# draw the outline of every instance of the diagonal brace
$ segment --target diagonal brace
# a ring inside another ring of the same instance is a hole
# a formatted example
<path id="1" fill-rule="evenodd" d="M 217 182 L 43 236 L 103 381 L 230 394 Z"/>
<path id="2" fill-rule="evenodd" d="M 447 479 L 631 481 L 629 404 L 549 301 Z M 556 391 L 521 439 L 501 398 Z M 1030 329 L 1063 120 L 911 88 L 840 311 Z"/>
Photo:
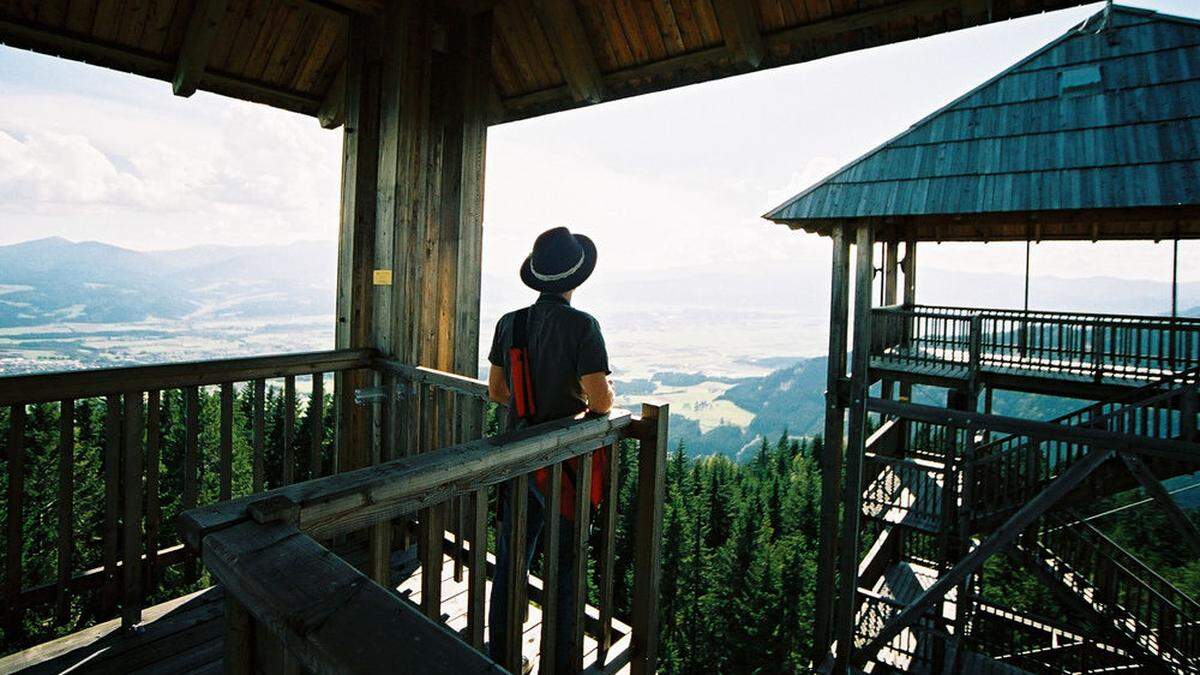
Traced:
<path id="1" fill-rule="evenodd" d="M 880 632 L 860 653 L 865 654 L 875 654 L 904 628 L 913 623 L 934 603 L 941 599 L 947 592 L 965 580 L 994 554 L 1010 544 L 1032 523 L 1058 501 L 1081 483 L 1098 467 L 1112 457 L 1112 451 L 1095 449 L 1071 466 L 1040 493 L 1013 515 L 952 568 L 885 625 Z"/>
<path id="2" fill-rule="evenodd" d="M 1121 453 L 1120 457 L 1129 471 L 1145 490 L 1147 494 L 1157 502 L 1166 512 L 1167 516 L 1175 527 L 1182 533 L 1194 552 L 1200 555 L 1200 529 L 1196 525 L 1170 495 L 1150 469 L 1140 457 L 1130 453 Z"/>

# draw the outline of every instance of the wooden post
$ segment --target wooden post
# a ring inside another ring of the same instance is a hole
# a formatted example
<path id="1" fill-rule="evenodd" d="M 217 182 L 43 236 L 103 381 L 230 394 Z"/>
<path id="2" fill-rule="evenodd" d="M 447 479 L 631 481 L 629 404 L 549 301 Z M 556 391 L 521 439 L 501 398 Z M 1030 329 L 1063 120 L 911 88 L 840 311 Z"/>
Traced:
<path id="1" fill-rule="evenodd" d="M 231 675 L 250 675 L 255 672 L 254 653 L 255 639 L 254 620 L 243 605 L 232 597 L 226 597 L 225 602 L 226 627 L 225 640 L 225 672 Z"/>
<path id="2" fill-rule="evenodd" d="M 124 502 L 122 546 L 123 558 L 123 591 L 121 618 L 124 630 L 132 628 L 141 621 L 141 575 L 140 571 L 141 545 L 143 540 L 142 525 L 143 482 L 142 478 L 144 415 L 142 392 L 125 392 L 124 397 L 124 469 L 123 491 Z"/>
<path id="3" fill-rule="evenodd" d="M 861 483 L 865 450 L 867 411 L 866 405 L 870 383 L 868 374 L 869 362 L 873 242 L 870 223 L 861 223 L 857 228 L 855 273 L 854 336 L 851 369 L 849 423 L 845 463 L 845 484 L 843 488 L 843 522 L 839 563 L 839 596 L 837 601 L 836 634 L 838 645 L 835 666 L 837 672 L 844 672 L 849 663 L 854 642 L 857 589 L 857 561 L 861 507 Z"/>
<path id="4" fill-rule="evenodd" d="M 660 555 L 668 439 L 669 405 L 657 406 L 642 404 L 642 419 L 647 421 L 654 433 L 641 441 L 638 458 L 638 470 L 637 515 L 634 548 L 635 557 L 632 605 L 632 674 L 647 675 L 658 671 L 658 602 L 660 575 Z"/>
<path id="5" fill-rule="evenodd" d="M 105 524 L 103 540 L 103 560 L 105 584 L 102 594 L 102 606 L 105 616 L 113 613 L 117 606 L 120 584 L 117 571 L 117 564 L 119 541 L 119 524 L 121 465 L 121 399 L 119 395 L 108 395 L 106 401 L 104 467 L 105 491 Z"/>
<path id="6" fill-rule="evenodd" d="M 157 559 L 161 526 L 161 507 L 159 493 L 159 466 L 161 454 L 161 394 L 159 390 L 147 391 L 146 417 L 145 489 L 146 497 L 145 547 L 146 567 L 144 574 L 144 594 L 153 594 L 159 577 Z"/>
<path id="7" fill-rule="evenodd" d="M 840 482 L 845 410 L 845 402 L 841 394 L 846 371 L 846 343 L 849 283 L 849 242 L 842 227 L 835 227 L 831 234 L 833 240 L 830 323 L 827 375 L 823 454 L 819 457 L 822 488 L 817 577 L 815 592 L 815 623 L 811 659 L 814 667 L 820 664 L 828 655 L 832 641 L 832 621 L 835 599 L 834 574 L 838 520 L 838 494 Z"/>
<path id="8" fill-rule="evenodd" d="M 26 416 L 25 404 L 10 406 L 7 458 L 8 467 L 6 530 L 6 546 L 4 594 L 7 599 L 5 611 L 5 628 L 6 640 L 10 641 L 22 632 L 22 614 L 19 602 L 11 600 L 18 597 L 22 589 L 23 509 L 25 463 L 24 429 Z"/>
<path id="9" fill-rule="evenodd" d="M 70 398 L 60 401 L 60 420 L 58 444 L 58 535 L 57 582 L 55 606 L 56 621 L 61 624 L 65 623 L 69 617 L 69 608 L 70 595 L 68 586 L 72 576 L 73 544 L 73 501 L 74 485 L 73 481 L 75 440 L 74 429 L 75 401 Z"/>
<path id="10" fill-rule="evenodd" d="M 900 264 L 898 258 L 899 242 L 890 240 L 883 245 L 883 255 L 882 306 L 894 306 L 897 302 L 898 278 L 900 270 Z M 890 400 L 893 396 L 895 385 L 893 380 L 884 378 L 881 385 L 881 396 Z"/>

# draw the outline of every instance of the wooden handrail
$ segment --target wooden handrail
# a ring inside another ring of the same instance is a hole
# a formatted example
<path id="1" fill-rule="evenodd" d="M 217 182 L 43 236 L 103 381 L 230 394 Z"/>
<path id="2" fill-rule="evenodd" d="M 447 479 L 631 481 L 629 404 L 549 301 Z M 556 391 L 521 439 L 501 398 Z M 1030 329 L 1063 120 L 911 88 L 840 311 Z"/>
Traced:
<path id="1" fill-rule="evenodd" d="M 560 420 L 327 477 L 290 485 L 262 493 L 187 511 L 180 516 L 180 527 L 189 546 L 199 550 L 206 535 L 251 519 L 248 506 L 264 499 L 283 497 L 297 505 L 299 529 L 314 536 L 328 537 L 384 522 L 456 496 L 465 495 L 481 487 L 493 485 L 614 442 L 618 433 L 633 422 L 630 412 L 617 409 L 607 416 L 577 420 Z"/>
<path id="2" fill-rule="evenodd" d="M 415 366 L 391 359 L 378 358 L 373 361 L 373 367 L 379 370 L 387 372 L 393 372 L 408 380 L 416 383 L 425 384 L 444 390 L 453 391 L 485 400 L 488 400 L 488 386 L 486 382 L 478 379 L 421 366 Z"/>
<path id="3" fill-rule="evenodd" d="M 295 659 L 311 673 L 388 672 L 419 663 L 425 673 L 505 673 L 496 663 L 462 643 L 457 636 L 370 579 L 287 522 L 259 523 L 250 520 L 208 536 L 203 557 L 206 566 L 224 586 L 228 595 L 226 645 L 227 672 L 251 672 L 255 649 L 263 643 L 253 633 L 264 630 L 287 651 L 280 659 Z"/>
<path id="4" fill-rule="evenodd" d="M 331 372 L 371 367 L 375 356 L 374 350 L 352 349 L 178 363 L 11 376 L 0 377 L 0 405 L 29 404 L 100 396 L 116 392 L 160 390 L 308 374 L 315 372 Z"/>

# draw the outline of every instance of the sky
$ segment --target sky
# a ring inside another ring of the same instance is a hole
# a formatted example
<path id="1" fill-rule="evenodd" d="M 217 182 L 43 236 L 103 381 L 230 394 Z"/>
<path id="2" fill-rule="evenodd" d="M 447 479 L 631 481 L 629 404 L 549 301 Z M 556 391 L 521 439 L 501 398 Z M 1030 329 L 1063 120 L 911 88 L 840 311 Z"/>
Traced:
<path id="1" fill-rule="evenodd" d="M 828 268 L 829 241 L 761 220 L 764 212 L 1040 47 L 1102 7 L 1093 5 L 970 29 L 494 127 L 489 131 L 485 210 L 484 275 L 515 281 L 515 270 L 538 232 L 560 224 L 593 236 L 601 252 L 597 276 L 624 280 L 677 267 L 779 265 Z M 323 130 L 310 118 L 201 92 L 186 100 L 172 95 L 168 84 L 0 46 L 0 245 L 54 234 L 74 240 L 98 240 L 137 249 L 163 249 L 205 244 L 243 244 L 336 239 L 341 132 Z M 1033 275 L 1086 276 L 1098 273 L 1127 278 L 1170 280 L 1171 244 L 1045 244 L 1033 247 Z M 922 249 L 920 265 L 979 272 L 1022 273 L 1024 244 L 938 244 Z M 1197 0 L 1144 0 L 1129 4 L 1200 18 Z M 1180 248 L 1180 279 L 1200 281 L 1200 246 L 1186 241 Z"/>

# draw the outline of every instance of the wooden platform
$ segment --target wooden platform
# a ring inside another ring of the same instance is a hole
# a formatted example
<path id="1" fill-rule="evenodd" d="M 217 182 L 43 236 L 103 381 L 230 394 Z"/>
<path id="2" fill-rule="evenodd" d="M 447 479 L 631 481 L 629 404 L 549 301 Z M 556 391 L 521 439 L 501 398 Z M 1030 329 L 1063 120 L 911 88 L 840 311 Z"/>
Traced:
<path id="1" fill-rule="evenodd" d="M 20 672 L 31 675 L 70 673 L 165 675 L 181 673 L 224 673 L 224 597 L 220 587 L 213 587 L 145 609 L 144 620 L 136 632 L 121 632 L 119 618 L 0 659 L 0 674 Z M 616 621 L 614 629 L 614 644 L 603 664 L 596 664 L 597 642 L 590 636 L 585 637 L 585 665 L 589 673 L 628 673 L 630 627 Z M 458 631 L 466 627 L 466 581 L 455 582 L 452 559 L 446 557 L 443 564 L 442 605 L 444 619 L 451 629 Z M 396 552 L 392 558 L 393 580 L 400 595 L 415 603 L 420 601 L 420 572 L 412 552 Z M 532 602 L 524 629 L 524 655 L 537 667 L 541 636 L 540 608 Z M 585 610 L 594 618 L 599 617 L 596 608 L 589 606 Z M 531 578 L 531 584 L 540 589 L 540 579 Z"/>

